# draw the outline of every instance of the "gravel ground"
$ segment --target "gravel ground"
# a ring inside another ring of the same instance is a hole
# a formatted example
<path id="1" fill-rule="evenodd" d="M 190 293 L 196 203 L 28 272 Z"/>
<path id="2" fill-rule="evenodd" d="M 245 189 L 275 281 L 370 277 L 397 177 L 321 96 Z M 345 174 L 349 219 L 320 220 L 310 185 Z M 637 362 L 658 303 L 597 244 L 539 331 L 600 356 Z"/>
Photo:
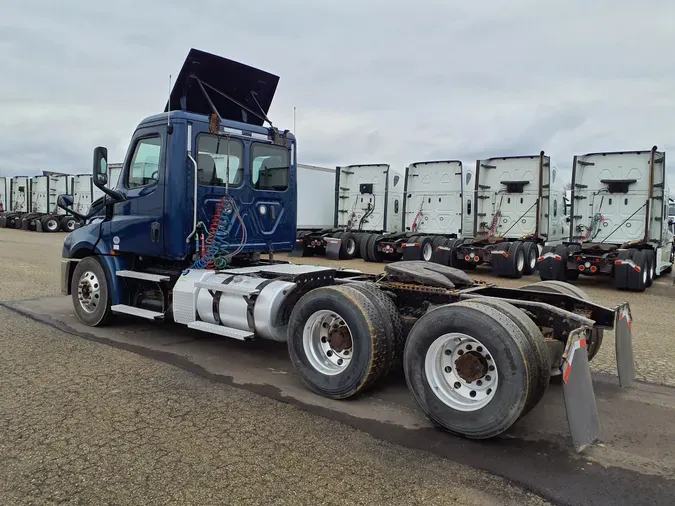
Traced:
<path id="1" fill-rule="evenodd" d="M 430 455 L 379 442 L 368 435 L 285 404 L 204 379 L 180 369 L 127 352 L 72 336 L 0 308 L 0 384 L 0 504 L 200 504 L 378 504 L 535 505 L 548 503 L 502 479 Z M 0 229 L 0 300 L 29 298 L 58 294 L 60 248 L 63 234 L 49 235 Z"/>

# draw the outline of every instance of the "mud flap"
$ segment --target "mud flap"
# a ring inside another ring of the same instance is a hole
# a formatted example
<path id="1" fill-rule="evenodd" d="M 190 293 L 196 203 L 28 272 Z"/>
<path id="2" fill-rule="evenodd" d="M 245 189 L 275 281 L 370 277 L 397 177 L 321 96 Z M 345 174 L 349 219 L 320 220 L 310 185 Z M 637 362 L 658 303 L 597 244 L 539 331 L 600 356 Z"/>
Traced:
<path id="1" fill-rule="evenodd" d="M 569 333 L 561 368 L 563 387 L 563 393 L 566 411 L 566 415 L 570 432 L 576 452 L 581 452 L 599 438 L 600 432 L 600 425 L 588 359 L 586 336 L 586 327 L 581 327 Z"/>
<path id="2" fill-rule="evenodd" d="M 541 256 L 538 259 L 538 268 L 540 275 L 540 279 L 545 280 L 558 280 L 559 278 L 561 269 L 563 269 L 562 261 L 562 257 L 549 250 L 544 249 Z"/>
<path id="3" fill-rule="evenodd" d="M 330 260 L 340 260 L 341 239 L 337 238 L 327 237 L 325 238 L 326 244 L 326 250 L 325 257 Z"/>
<path id="4" fill-rule="evenodd" d="M 407 261 L 417 260 L 421 260 L 421 252 L 420 243 L 415 242 L 413 243 L 406 243 L 402 244 L 402 252 L 403 250 L 402 260 Z"/>
<path id="5" fill-rule="evenodd" d="M 452 249 L 446 246 L 438 246 L 434 251 L 431 260 L 432 262 L 447 266 L 450 266 L 451 257 L 454 253 L 454 249 Z"/>
<path id="6" fill-rule="evenodd" d="M 296 239 L 295 247 L 291 252 L 288 257 L 302 257 L 306 255 L 304 255 L 305 249 L 305 244 L 304 239 L 298 238 L 300 239 Z"/>
<path id="7" fill-rule="evenodd" d="M 636 374 L 632 342 L 632 319 L 629 306 L 627 302 L 618 306 L 615 310 L 616 314 L 615 321 L 615 340 L 617 367 L 620 385 L 622 388 L 630 385 L 636 379 Z"/>
<path id="8" fill-rule="evenodd" d="M 42 224 L 41 220 L 37 219 L 35 222 L 35 231 L 40 232 L 44 231 L 43 230 Z"/>
<path id="9" fill-rule="evenodd" d="M 0 228 L 6 228 L 7 224 L 7 218 L 4 216 L 0 216 Z"/>

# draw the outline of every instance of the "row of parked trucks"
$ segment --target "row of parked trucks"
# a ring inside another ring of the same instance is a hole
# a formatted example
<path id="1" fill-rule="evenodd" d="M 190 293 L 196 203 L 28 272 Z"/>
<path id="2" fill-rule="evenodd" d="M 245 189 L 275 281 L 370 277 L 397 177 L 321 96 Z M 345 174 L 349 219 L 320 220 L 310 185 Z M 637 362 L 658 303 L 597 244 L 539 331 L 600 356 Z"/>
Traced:
<path id="1" fill-rule="evenodd" d="M 654 277 L 671 272 L 673 264 L 673 224 L 675 205 L 669 197 L 664 151 L 652 150 L 594 153 L 574 157 L 570 190 L 549 157 L 542 151 L 538 155 L 497 157 L 476 161 L 475 167 L 467 167 L 457 160 L 416 162 L 408 166 L 402 173 L 385 164 L 338 166 L 335 170 L 310 166 L 298 167 L 299 199 L 297 241 L 293 256 L 325 255 L 328 259 L 343 260 L 358 257 L 370 262 L 405 260 L 424 260 L 470 271 L 486 263 L 496 275 L 514 278 L 538 272 L 542 280 L 574 281 L 581 275 L 608 275 L 617 288 L 642 291 L 653 283 Z"/>
<path id="2" fill-rule="evenodd" d="M 93 184 L 91 173 L 74 175 L 70 174 L 44 172 L 41 176 L 28 176 L 0 177 L 0 228 L 12 228 L 45 232 L 72 231 L 81 220 L 57 206 L 58 195 L 67 194 L 74 196 L 74 210 L 83 215 L 88 214 L 92 204 L 102 204 L 103 192 Z M 110 164 L 111 175 L 110 188 L 115 186 L 122 166 Z"/>

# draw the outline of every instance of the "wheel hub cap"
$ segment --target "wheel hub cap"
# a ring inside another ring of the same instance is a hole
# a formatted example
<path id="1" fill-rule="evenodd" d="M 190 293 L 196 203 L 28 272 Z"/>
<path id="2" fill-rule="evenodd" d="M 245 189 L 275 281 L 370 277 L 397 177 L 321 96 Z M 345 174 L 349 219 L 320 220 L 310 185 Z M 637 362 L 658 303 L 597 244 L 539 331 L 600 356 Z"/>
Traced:
<path id="1" fill-rule="evenodd" d="M 479 410 L 491 402 L 494 397 L 498 384 L 498 370 L 493 358 L 488 350 L 478 339 L 463 333 L 450 333 L 441 336 L 432 343 L 425 356 L 425 373 L 430 386 L 439 400 L 453 409 L 466 412 Z"/>
<path id="2" fill-rule="evenodd" d="M 100 301 L 100 284 L 96 275 L 90 271 L 86 271 L 80 278 L 78 284 L 78 299 L 82 309 L 88 313 L 91 313 L 95 311 Z"/>
<path id="3" fill-rule="evenodd" d="M 354 352 L 352 334 L 348 326 L 342 317 L 333 311 L 325 310 L 319 310 L 310 316 L 303 331 L 303 345 L 306 357 L 313 368 L 325 375 L 337 375 L 346 369 L 350 362 Z"/>
<path id="4" fill-rule="evenodd" d="M 459 377 L 467 383 L 471 383 L 484 377 L 488 371 L 488 363 L 484 356 L 479 353 L 474 351 L 470 351 L 459 356 L 459 357 L 455 362 L 455 368 Z"/>

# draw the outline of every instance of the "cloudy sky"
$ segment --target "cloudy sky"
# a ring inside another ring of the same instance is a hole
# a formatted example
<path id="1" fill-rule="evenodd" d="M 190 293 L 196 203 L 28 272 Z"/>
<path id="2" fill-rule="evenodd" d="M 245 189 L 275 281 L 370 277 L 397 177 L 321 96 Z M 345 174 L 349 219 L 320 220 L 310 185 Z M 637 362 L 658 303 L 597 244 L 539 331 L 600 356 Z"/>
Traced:
<path id="1" fill-rule="evenodd" d="M 144 117 L 162 110 L 167 99 L 169 74 L 176 75 L 191 46 L 279 74 L 280 82 L 270 116 L 278 127 L 292 128 L 295 105 L 300 163 L 330 165 L 379 162 L 402 167 L 412 161 L 458 158 L 471 165 L 480 157 L 537 153 L 545 149 L 559 168 L 569 168 L 574 153 L 627 149 L 671 149 L 669 171 L 675 176 L 675 3 L 661 0 L 646 3 L 624 0 L 562 1 L 522 0 L 469 2 L 452 0 L 387 1 L 371 0 L 198 1 L 147 0 L 96 2 L 77 0 L 0 0 L 0 175 L 36 174 L 43 170 L 89 172 L 93 146 L 108 145 L 110 162 L 121 161 L 136 124 Z"/>

